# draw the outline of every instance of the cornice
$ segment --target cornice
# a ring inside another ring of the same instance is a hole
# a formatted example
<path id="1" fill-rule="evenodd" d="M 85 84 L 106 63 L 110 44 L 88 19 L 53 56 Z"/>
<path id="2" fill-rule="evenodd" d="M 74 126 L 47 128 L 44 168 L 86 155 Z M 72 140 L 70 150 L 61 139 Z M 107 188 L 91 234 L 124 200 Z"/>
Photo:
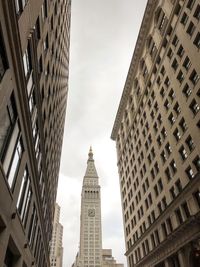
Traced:
<path id="1" fill-rule="evenodd" d="M 115 140 L 117 135 L 118 129 L 119 129 L 123 114 L 124 110 L 125 110 L 127 101 L 132 87 L 134 77 L 138 68 L 138 64 L 145 44 L 145 40 L 147 37 L 148 29 L 149 31 L 150 22 L 154 13 L 154 11 L 158 3 L 158 1 L 154 0 L 148 0 L 148 1 L 144 14 L 142 22 L 138 36 L 135 47 L 133 55 L 131 61 L 128 73 L 123 91 L 118 109 L 114 124 L 111 135 L 111 139 Z"/>

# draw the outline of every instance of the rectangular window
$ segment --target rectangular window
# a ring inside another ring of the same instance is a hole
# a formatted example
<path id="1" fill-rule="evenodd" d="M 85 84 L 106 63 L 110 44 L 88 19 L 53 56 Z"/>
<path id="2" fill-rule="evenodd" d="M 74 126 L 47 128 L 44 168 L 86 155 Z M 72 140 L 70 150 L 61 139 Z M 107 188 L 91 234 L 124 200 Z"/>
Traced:
<path id="1" fill-rule="evenodd" d="M 31 63 L 31 57 L 30 44 L 28 44 L 28 46 L 24 53 L 23 57 L 24 73 L 26 78 L 28 78 L 32 68 Z"/>
<path id="2" fill-rule="evenodd" d="M 1 30 L 1 26 L 0 29 L 0 83 L 5 73 L 8 68 L 7 53 L 6 55 L 5 45 L 3 39 L 3 35 Z"/>
<path id="3" fill-rule="evenodd" d="M 17 203 L 17 208 L 20 215 L 21 220 L 25 227 L 27 221 L 30 205 L 30 204 L 32 193 L 30 181 L 28 170 L 26 167 L 22 180 L 22 181 L 18 198 Z"/>
<path id="4" fill-rule="evenodd" d="M 183 223 L 183 218 L 181 212 L 181 210 L 179 208 L 175 210 L 175 212 L 177 219 L 178 223 L 181 224 Z"/>
<path id="5" fill-rule="evenodd" d="M 200 46 L 200 33 L 198 32 L 195 38 L 193 44 L 194 42 L 194 44 L 199 50 Z"/>

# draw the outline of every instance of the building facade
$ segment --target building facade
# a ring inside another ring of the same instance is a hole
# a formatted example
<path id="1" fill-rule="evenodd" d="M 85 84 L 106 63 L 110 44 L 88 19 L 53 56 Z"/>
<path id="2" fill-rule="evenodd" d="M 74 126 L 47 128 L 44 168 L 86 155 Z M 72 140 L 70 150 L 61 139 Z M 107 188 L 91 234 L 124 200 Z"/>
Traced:
<path id="1" fill-rule="evenodd" d="M 71 267 L 122 267 L 125 265 L 116 263 L 116 260 L 113 258 L 111 249 L 102 249 L 102 240 L 101 217 L 101 203 L 100 186 L 98 181 L 99 179 L 95 166 L 94 162 L 92 149 L 90 148 L 88 156 L 87 167 L 85 175 L 83 179 L 82 191 L 81 198 L 81 217 L 80 226 L 80 246 L 74 262 Z"/>
<path id="2" fill-rule="evenodd" d="M 50 255 L 50 261 L 51 267 L 62 267 L 63 255 L 62 236 L 63 238 L 63 227 L 59 221 L 60 219 L 60 207 L 56 202 L 55 209 L 53 225 L 53 230 L 51 242 Z"/>
<path id="3" fill-rule="evenodd" d="M 101 255 L 102 247 L 101 222 L 101 201 L 99 180 L 97 172 L 95 166 L 91 147 L 88 156 L 87 167 L 85 175 L 83 179 L 82 191 L 81 196 L 81 207 L 80 230 L 80 243 L 79 258 L 78 262 L 80 267 L 90 267 L 94 266 L 97 267 L 101 267 L 102 261 Z"/>
<path id="4" fill-rule="evenodd" d="M 121 264 L 118 264 L 112 255 L 112 250 L 110 249 L 102 249 L 102 267 L 122 267 L 125 265 Z"/>
<path id="5" fill-rule="evenodd" d="M 69 36 L 70 22 L 70 1 L 62 0 L 12 0 L 8 1 L 0 0 L 0 252 L 0 266 L 24 266 L 38 266 L 43 267 L 50 266 L 49 257 L 50 243 L 60 161 L 68 87 Z"/>
<path id="6" fill-rule="evenodd" d="M 174 266 L 187 267 L 195 267 L 200 266 L 200 167 L 200 73 L 200 28 L 199 24 L 200 16 L 200 0 L 172 0 L 160 1 L 148 0 L 138 38 L 131 62 L 111 136 L 116 143 L 123 215 L 127 258 L 129 267 L 137 266 L 146 267 L 170 267 Z"/>

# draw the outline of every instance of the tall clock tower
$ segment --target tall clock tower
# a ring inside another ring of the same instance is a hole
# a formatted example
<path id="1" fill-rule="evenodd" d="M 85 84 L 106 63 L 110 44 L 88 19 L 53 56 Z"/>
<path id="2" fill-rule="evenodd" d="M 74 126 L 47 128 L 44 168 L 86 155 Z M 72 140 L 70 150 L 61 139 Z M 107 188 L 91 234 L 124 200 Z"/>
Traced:
<path id="1" fill-rule="evenodd" d="M 102 261 L 102 245 L 101 222 L 101 204 L 100 187 L 98 181 L 98 177 L 94 162 L 92 149 L 90 148 L 88 156 L 87 166 L 85 175 L 83 179 L 82 191 L 81 200 L 81 218 L 80 239 L 79 262 L 79 267 L 101 267 Z"/>

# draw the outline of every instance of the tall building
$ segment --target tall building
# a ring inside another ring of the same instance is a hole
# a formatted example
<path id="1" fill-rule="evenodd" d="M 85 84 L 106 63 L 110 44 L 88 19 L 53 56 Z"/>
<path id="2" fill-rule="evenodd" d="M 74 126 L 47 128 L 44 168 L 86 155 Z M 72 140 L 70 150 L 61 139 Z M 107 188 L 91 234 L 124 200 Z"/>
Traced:
<path id="1" fill-rule="evenodd" d="M 56 202 L 55 207 L 55 209 L 53 225 L 53 230 L 51 242 L 50 255 L 50 263 L 51 267 L 62 267 L 63 253 L 62 239 L 63 235 L 63 227 L 59 221 L 60 219 L 60 207 Z"/>
<path id="2" fill-rule="evenodd" d="M 43 267 L 50 266 L 49 257 L 49 244 L 52 232 L 52 226 L 58 178 L 66 108 L 68 85 L 69 40 L 70 20 L 70 0 L 12 0 L 8 1 L 0 0 L 0 266 L 36 266 Z"/>
<path id="3" fill-rule="evenodd" d="M 101 224 L 101 205 L 100 188 L 98 180 L 99 180 L 97 172 L 95 166 L 91 147 L 88 156 L 87 167 L 85 175 L 83 179 L 82 191 L 81 198 L 81 207 L 80 230 L 80 242 L 79 261 L 80 267 L 87 267 L 91 266 L 100 267 L 102 262 L 101 255 L 102 247 Z"/>
<path id="4" fill-rule="evenodd" d="M 190 267 L 200 266 L 200 141 L 200 57 L 199 51 L 200 47 L 200 0 L 169 0 L 163 1 L 148 0 L 141 27 L 133 55 L 113 128 L 111 137 L 116 143 L 123 215 L 126 247 L 126 255 L 128 259 L 128 266 L 155 267 L 171 266 Z"/>
<path id="5" fill-rule="evenodd" d="M 80 238 L 80 244 L 79 251 L 76 256 L 74 263 L 73 262 L 72 267 L 123 267 L 123 264 L 118 264 L 112 256 L 112 249 L 102 249 L 102 240 L 101 217 L 101 200 L 99 180 L 97 172 L 95 166 L 94 162 L 92 149 L 90 148 L 88 156 L 87 166 L 85 175 L 83 181 L 81 199 Z"/>

